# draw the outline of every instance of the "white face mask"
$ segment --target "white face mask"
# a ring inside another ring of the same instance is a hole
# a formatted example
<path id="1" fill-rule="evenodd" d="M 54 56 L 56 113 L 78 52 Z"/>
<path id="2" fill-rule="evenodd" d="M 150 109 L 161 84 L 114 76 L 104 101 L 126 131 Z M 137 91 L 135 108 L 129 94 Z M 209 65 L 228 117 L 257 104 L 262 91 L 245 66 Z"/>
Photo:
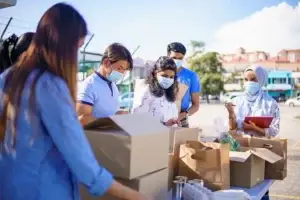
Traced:
<path id="1" fill-rule="evenodd" d="M 171 87 L 173 85 L 174 81 L 174 79 L 170 78 L 163 77 L 161 76 L 157 76 L 157 80 L 159 84 L 163 89 L 167 89 Z"/>
<path id="2" fill-rule="evenodd" d="M 179 68 L 183 66 L 183 60 L 175 59 L 173 59 L 178 69 Z"/>

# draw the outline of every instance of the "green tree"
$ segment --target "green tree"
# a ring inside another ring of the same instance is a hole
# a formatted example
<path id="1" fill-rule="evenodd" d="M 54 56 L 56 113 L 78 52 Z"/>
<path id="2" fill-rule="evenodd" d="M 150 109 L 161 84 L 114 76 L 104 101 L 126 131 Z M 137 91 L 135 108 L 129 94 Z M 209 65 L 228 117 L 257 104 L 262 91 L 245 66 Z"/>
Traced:
<path id="1" fill-rule="evenodd" d="M 225 71 L 223 67 L 222 68 L 222 64 L 219 60 L 219 54 L 216 52 L 208 52 L 204 54 L 200 54 L 199 49 L 199 45 L 205 45 L 203 44 L 205 43 L 201 42 L 192 41 L 190 45 L 195 45 L 195 48 L 192 48 L 194 52 L 190 58 L 189 58 L 188 62 L 190 69 L 196 72 L 200 78 L 201 84 L 201 93 L 206 96 L 207 102 L 208 104 L 209 102 L 209 95 L 216 95 L 223 91 L 224 81 L 222 75 Z M 204 49 L 204 46 L 202 46 L 202 49 Z M 194 50 L 197 49 L 197 51 Z"/>
<path id="2" fill-rule="evenodd" d="M 197 57 L 203 53 L 205 45 L 205 43 L 201 41 L 197 41 L 193 40 L 190 43 L 190 45 L 192 49 L 192 53 L 187 59 L 188 61 L 192 59 Z"/>

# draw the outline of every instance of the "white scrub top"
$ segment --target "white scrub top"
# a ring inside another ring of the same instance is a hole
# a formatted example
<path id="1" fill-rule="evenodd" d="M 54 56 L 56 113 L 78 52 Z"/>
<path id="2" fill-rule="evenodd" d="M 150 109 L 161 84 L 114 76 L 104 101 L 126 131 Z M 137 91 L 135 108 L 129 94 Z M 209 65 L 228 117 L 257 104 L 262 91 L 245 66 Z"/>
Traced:
<path id="1" fill-rule="evenodd" d="M 178 110 L 175 102 L 169 102 L 164 95 L 161 97 L 156 97 L 152 95 L 149 89 L 149 88 L 148 84 L 146 86 L 140 94 L 134 94 L 139 96 L 135 97 L 135 101 L 133 105 L 133 113 L 143 113 L 148 112 L 159 119 L 162 122 L 166 122 L 171 119 L 177 119 L 178 117 Z"/>

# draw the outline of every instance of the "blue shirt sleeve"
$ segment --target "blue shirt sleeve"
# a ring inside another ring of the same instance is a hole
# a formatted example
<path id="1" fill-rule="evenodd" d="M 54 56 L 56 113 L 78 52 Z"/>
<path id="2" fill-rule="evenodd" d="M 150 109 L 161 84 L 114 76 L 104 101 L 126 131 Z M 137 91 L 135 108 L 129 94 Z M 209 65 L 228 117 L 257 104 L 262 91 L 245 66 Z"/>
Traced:
<path id="1" fill-rule="evenodd" d="M 95 101 L 95 97 L 92 83 L 88 82 L 82 82 L 79 86 L 77 94 L 77 100 L 78 102 L 92 106 L 93 106 Z"/>
<path id="2" fill-rule="evenodd" d="M 191 80 L 190 93 L 196 93 L 200 92 L 201 87 L 200 85 L 200 81 L 197 74 L 195 73 L 194 72 Z"/>
<path id="3" fill-rule="evenodd" d="M 98 164 L 91 149 L 84 132 L 77 118 L 74 104 L 70 96 L 69 90 L 64 81 L 59 78 L 44 74 L 40 79 L 36 87 L 36 98 L 39 112 L 43 122 L 48 132 L 57 148 L 62 155 L 75 177 L 88 188 L 89 192 L 94 195 L 102 195 L 106 192 L 113 182 L 113 177 L 107 170 Z"/>

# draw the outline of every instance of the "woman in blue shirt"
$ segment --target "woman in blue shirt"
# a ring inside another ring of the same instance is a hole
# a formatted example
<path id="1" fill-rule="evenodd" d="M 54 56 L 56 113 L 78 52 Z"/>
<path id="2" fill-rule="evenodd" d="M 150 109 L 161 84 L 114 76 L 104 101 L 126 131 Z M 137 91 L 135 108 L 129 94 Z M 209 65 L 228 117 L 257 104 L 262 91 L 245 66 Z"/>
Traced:
<path id="1" fill-rule="evenodd" d="M 103 56 L 101 62 L 99 69 L 93 73 L 88 77 L 80 84 L 77 96 L 77 111 L 81 124 L 84 125 L 98 118 L 106 117 L 117 114 L 126 114 L 119 110 L 119 92 L 116 83 L 124 77 L 125 72 L 132 69 L 133 65 L 133 61 L 130 53 L 127 48 L 122 45 L 118 43 L 113 43 L 106 48 Z"/>
<path id="2" fill-rule="evenodd" d="M 119 184 L 106 169 L 98 164 L 89 145 L 75 111 L 75 98 L 77 67 L 77 56 L 78 48 L 82 45 L 87 32 L 86 23 L 80 14 L 73 8 L 67 4 L 59 3 L 48 9 L 41 19 L 32 42 L 27 51 L 15 65 L 3 73 L 0 78 L 0 191 L 0 200 L 21 200 L 25 199 L 32 200 L 79 200 L 78 183 L 85 185 L 91 194 L 99 196 L 107 192 L 113 196 L 123 199 L 144 199 L 139 193 Z"/>

